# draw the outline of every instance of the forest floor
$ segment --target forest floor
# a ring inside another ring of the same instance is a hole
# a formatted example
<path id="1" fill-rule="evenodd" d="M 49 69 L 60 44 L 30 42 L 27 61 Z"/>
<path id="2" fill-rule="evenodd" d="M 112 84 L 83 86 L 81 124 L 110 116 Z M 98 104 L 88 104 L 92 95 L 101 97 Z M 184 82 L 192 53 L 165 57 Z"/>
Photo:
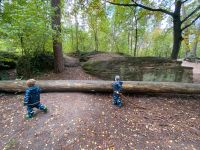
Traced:
<path id="1" fill-rule="evenodd" d="M 24 116 L 26 109 L 23 105 L 23 94 L 16 95 L 6 94 L 0 94 L 0 149 L 5 149 L 22 150 L 26 149 L 41 150 L 45 149 L 49 150 L 53 149 L 58 150 L 76 150 L 80 149 L 91 150 L 101 149 L 106 150 L 135 150 L 166 150 L 170 149 L 175 150 L 200 150 L 200 95 L 183 95 L 161 94 L 140 94 L 124 95 L 128 98 L 123 100 L 124 107 L 119 108 L 111 104 L 112 99 L 111 94 L 89 93 L 76 93 L 68 92 L 64 93 L 41 93 L 41 102 L 48 106 L 49 112 L 46 114 L 36 109 L 36 115 L 33 119 L 25 120 Z M 66 70 L 60 74 L 48 73 L 36 79 L 80 79 L 89 80 L 97 78 L 87 74 L 79 67 L 66 67 Z M 197 71 L 195 82 L 200 82 L 198 74 L 199 64 L 187 64 L 185 65 L 196 65 L 194 70 Z"/>

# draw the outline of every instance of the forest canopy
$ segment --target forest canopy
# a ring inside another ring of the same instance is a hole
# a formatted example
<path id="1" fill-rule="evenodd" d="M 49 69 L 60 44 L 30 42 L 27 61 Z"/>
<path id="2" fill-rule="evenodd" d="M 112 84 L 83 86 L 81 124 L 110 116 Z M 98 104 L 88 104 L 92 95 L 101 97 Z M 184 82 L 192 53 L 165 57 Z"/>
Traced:
<path id="1" fill-rule="evenodd" d="M 176 42 L 173 38 L 174 26 L 173 22 L 176 17 L 176 8 L 180 5 L 179 12 L 181 24 L 181 34 L 179 35 L 181 39 L 181 43 L 177 58 L 183 58 L 188 54 L 200 57 L 199 42 L 200 36 L 200 4 L 199 0 L 174 0 L 170 1 L 166 0 L 160 0 L 159 2 L 155 0 L 146 0 L 142 1 L 136 0 L 124 0 L 123 2 L 119 0 L 112 0 L 108 1 L 102 0 L 59 0 L 59 5 L 53 8 L 52 3 L 56 0 L 33 0 L 29 1 L 25 0 L 0 0 L 0 12 L 1 16 L 0 21 L 0 51 L 12 51 L 16 52 L 20 55 L 24 55 L 28 56 L 37 54 L 40 52 L 52 52 L 53 48 L 52 35 L 58 35 L 55 30 L 59 28 L 59 25 L 52 27 L 52 17 L 56 11 L 55 9 L 59 7 L 61 10 L 60 14 L 61 24 L 61 36 L 56 40 L 62 43 L 62 48 L 65 53 L 78 52 L 97 51 L 122 53 L 138 57 L 142 56 L 171 57 L 173 47 Z"/>

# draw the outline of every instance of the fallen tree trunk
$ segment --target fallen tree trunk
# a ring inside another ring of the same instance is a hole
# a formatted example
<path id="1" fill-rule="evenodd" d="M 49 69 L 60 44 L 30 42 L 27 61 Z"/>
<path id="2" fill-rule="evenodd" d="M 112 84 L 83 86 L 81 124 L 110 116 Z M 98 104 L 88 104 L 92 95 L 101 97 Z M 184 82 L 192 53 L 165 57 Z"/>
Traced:
<path id="1" fill-rule="evenodd" d="M 43 92 L 65 92 L 69 91 L 78 92 L 112 92 L 112 81 L 84 80 L 38 80 L 36 84 L 40 86 Z M 124 81 L 123 88 L 123 92 L 134 93 L 139 93 L 137 92 L 144 93 L 173 93 L 192 94 L 200 94 L 200 84 L 186 83 L 164 82 L 155 82 L 135 81 Z M 26 87 L 25 82 L 24 80 L 13 80 L 11 81 L 0 81 L 0 91 L 3 92 L 24 92 L 24 91 Z"/>

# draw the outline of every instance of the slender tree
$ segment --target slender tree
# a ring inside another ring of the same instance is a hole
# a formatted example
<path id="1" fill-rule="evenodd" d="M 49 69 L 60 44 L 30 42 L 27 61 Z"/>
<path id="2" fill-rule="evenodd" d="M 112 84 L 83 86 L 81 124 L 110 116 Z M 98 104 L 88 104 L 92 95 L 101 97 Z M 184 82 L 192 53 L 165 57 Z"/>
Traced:
<path id="1" fill-rule="evenodd" d="M 100 21 L 102 19 L 100 19 L 102 15 L 103 11 L 103 9 L 101 5 L 100 0 L 94 0 L 90 2 L 87 9 L 87 13 L 89 14 L 88 17 L 88 24 L 93 33 L 92 33 L 94 37 L 93 36 L 94 40 L 94 49 L 95 51 L 99 51 L 99 31 L 98 33 Z"/>
<path id="2" fill-rule="evenodd" d="M 188 28 L 184 30 L 186 31 L 183 32 L 183 40 L 185 44 L 185 56 L 187 59 L 189 52 L 190 54 L 190 49 L 189 38 L 190 32 Z M 184 5 L 182 7 L 182 12 L 184 19 L 186 16 L 186 9 Z M 188 21 L 185 21 L 184 25 L 186 25 L 184 26 L 188 25 Z"/>
<path id="3" fill-rule="evenodd" d="M 75 28 L 76 42 L 76 52 L 79 53 L 79 21 L 78 23 L 77 13 L 74 14 L 75 18 Z"/>
<path id="4" fill-rule="evenodd" d="M 54 10 L 54 13 L 52 17 L 52 29 L 55 30 L 55 34 L 53 36 L 53 43 L 54 59 L 54 71 L 57 73 L 59 73 L 63 71 L 64 69 L 64 62 L 62 49 L 61 34 L 61 7 L 60 9 L 61 4 L 61 0 L 51 0 L 51 5 Z"/>
<path id="5" fill-rule="evenodd" d="M 137 9 L 134 9 L 134 16 L 135 20 L 134 18 L 135 22 L 135 40 L 134 53 L 134 57 L 136 57 L 137 48 L 138 40 L 138 22 L 141 17 L 138 17 L 137 13 Z"/>
<path id="6" fill-rule="evenodd" d="M 197 26 L 195 30 L 196 30 L 195 35 L 195 37 L 192 43 L 192 53 L 196 58 L 197 54 L 197 46 L 199 41 L 200 35 L 200 23 L 198 24 L 197 25 Z"/>
<path id="7" fill-rule="evenodd" d="M 200 19 L 200 5 L 197 5 L 195 9 L 183 19 L 181 21 L 181 11 L 182 5 L 188 1 L 189 0 L 175 0 L 174 6 L 175 8 L 173 12 L 166 9 L 160 8 L 156 8 L 150 7 L 141 3 L 136 1 L 137 0 L 132 0 L 132 3 L 118 3 L 107 1 L 108 3 L 120 6 L 131 7 L 139 7 L 148 10 L 148 11 L 161 12 L 172 17 L 173 23 L 173 47 L 171 55 L 172 60 L 173 59 L 177 59 L 180 49 L 182 40 L 183 40 L 182 36 L 182 32 L 192 25 L 199 17 Z M 193 16 L 195 15 L 196 13 L 196 15 L 191 22 L 184 26 L 183 24 Z"/>

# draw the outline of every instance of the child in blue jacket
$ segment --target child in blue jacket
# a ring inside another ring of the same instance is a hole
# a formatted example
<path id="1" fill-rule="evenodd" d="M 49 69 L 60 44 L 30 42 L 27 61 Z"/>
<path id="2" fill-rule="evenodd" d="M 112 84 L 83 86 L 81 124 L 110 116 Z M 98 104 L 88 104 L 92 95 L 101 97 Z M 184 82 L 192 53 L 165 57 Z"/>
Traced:
<path id="1" fill-rule="evenodd" d="M 123 82 L 121 80 L 120 82 L 120 77 L 121 76 L 117 75 L 115 76 L 115 80 L 112 85 L 113 89 L 113 104 L 119 106 L 117 107 L 122 107 L 122 101 L 120 97 L 120 93 L 122 90 L 122 86 Z"/>
<path id="2" fill-rule="evenodd" d="M 28 87 L 25 91 L 24 102 L 24 106 L 27 106 L 27 111 L 26 118 L 32 118 L 34 114 L 33 108 L 36 108 L 41 110 L 45 112 L 47 112 L 47 107 L 44 105 L 40 103 L 40 95 L 41 89 L 37 86 L 35 85 L 36 81 L 37 80 L 32 79 L 28 79 L 30 80 L 27 80 L 26 84 Z"/>

